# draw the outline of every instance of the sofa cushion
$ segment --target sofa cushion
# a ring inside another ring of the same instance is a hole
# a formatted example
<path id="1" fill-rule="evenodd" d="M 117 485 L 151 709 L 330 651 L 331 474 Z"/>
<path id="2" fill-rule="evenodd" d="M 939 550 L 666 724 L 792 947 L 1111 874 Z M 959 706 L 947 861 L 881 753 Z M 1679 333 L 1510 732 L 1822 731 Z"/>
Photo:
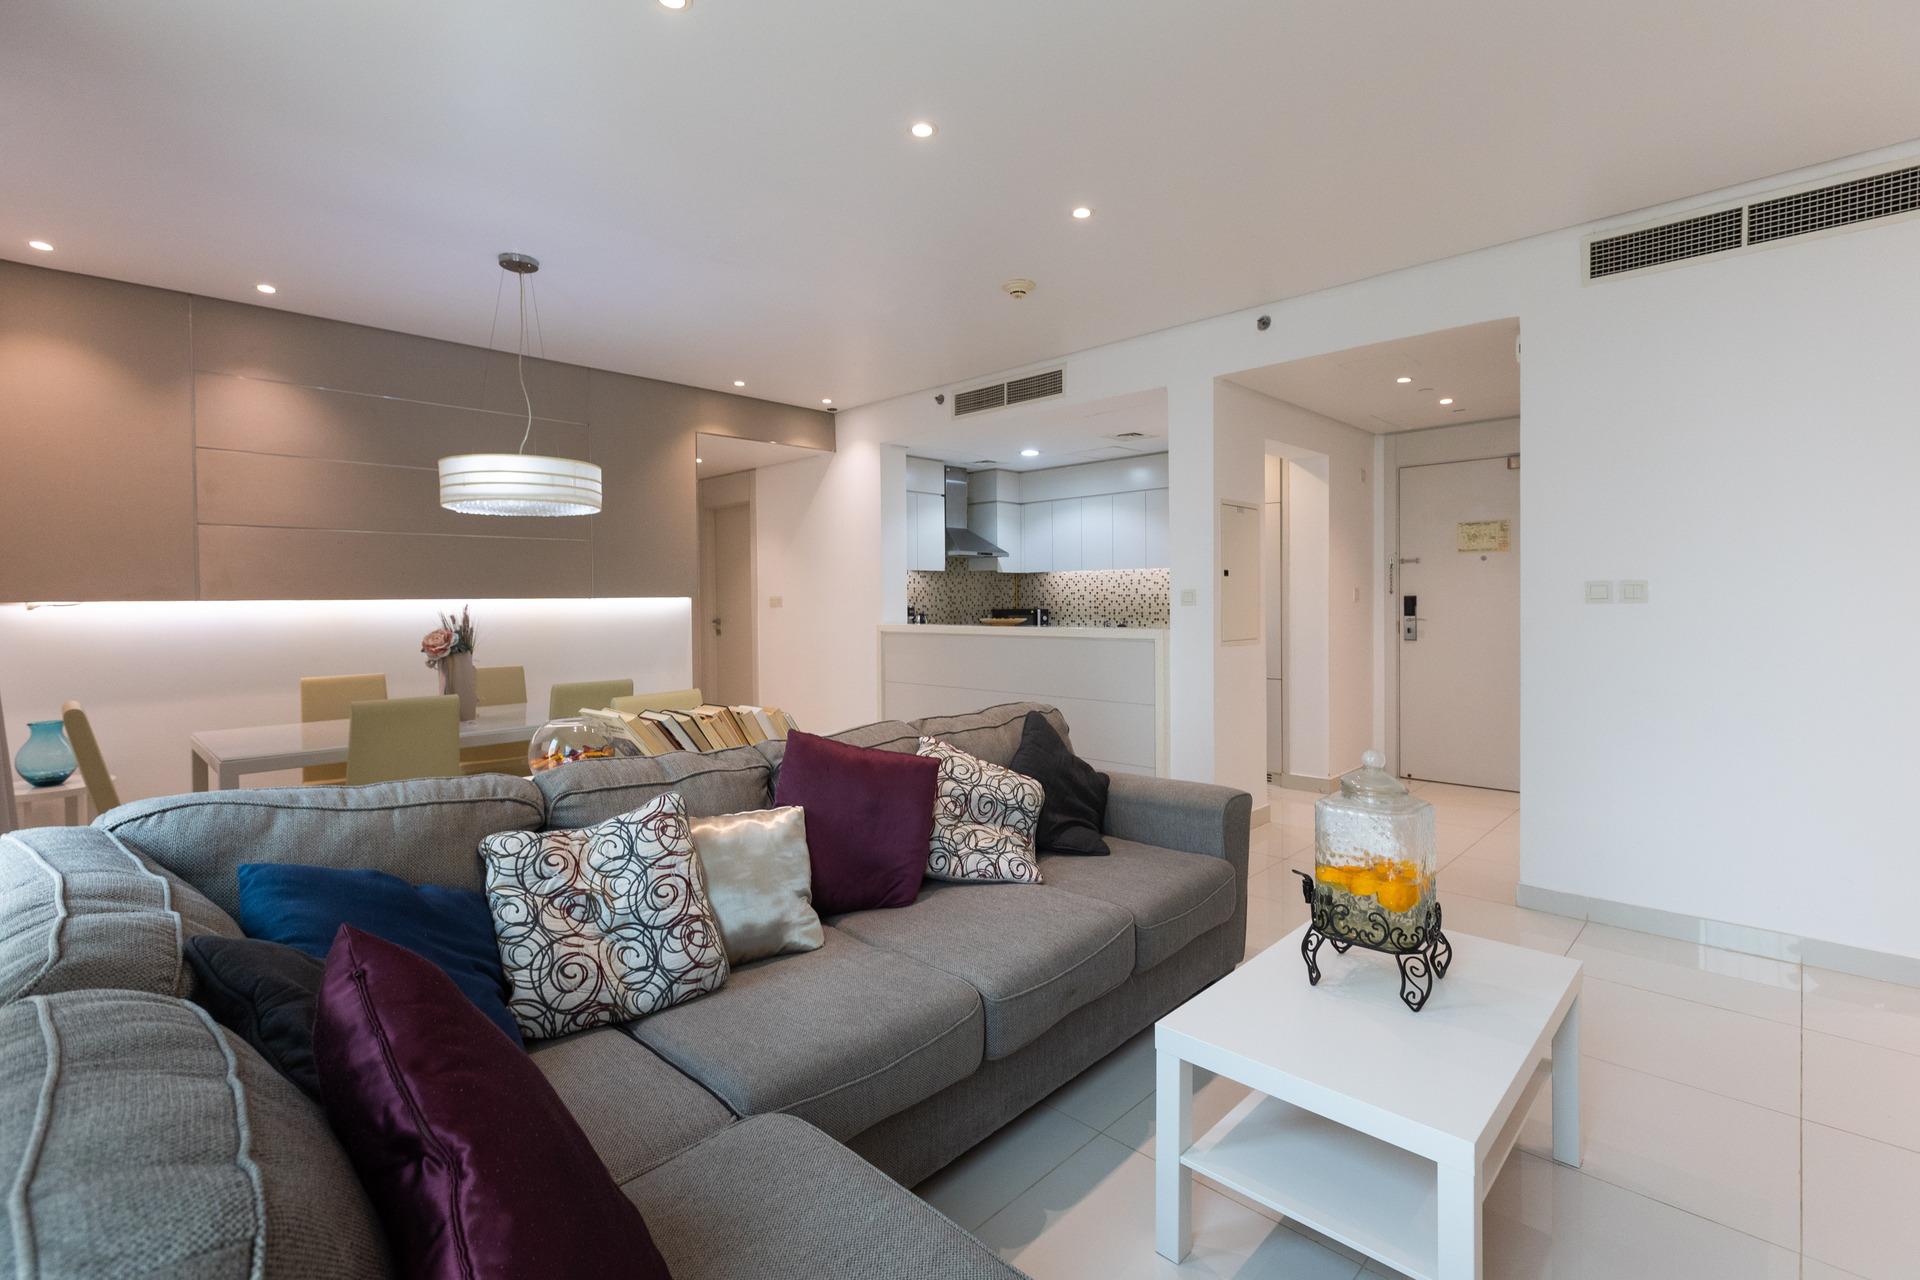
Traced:
<path id="1" fill-rule="evenodd" d="M 861 940 L 964 980 L 979 992 L 985 1008 L 985 1057 L 1004 1058 L 1038 1037 L 1060 1018 L 1119 985 L 1134 970 L 1134 920 L 1124 909 L 1045 885 L 927 885 L 912 905 L 892 910 L 858 912 L 828 921 L 832 926 Z"/>
<path id="2" fill-rule="evenodd" d="M 1043 800 L 1043 789 L 1035 780 L 972 756 L 937 739 L 922 737 L 919 754 L 939 761 L 937 794 L 926 876 L 936 880 L 985 883 L 1039 883 L 1041 878 L 1033 840 Z"/>
<path id="3" fill-rule="evenodd" d="M 795 806 L 694 819 L 690 825 L 709 899 L 721 931 L 730 965 L 739 965 L 783 953 L 813 950 L 822 944 L 821 922 L 812 904 L 812 877 L 804 811 Z"/>
<path id="4" fill-rule="evenodd" d="M 1029 712 L 1025 719 L 1021 741 L 1009 767 L 1041 784 L 1044 798 L 1037 822 L 1036 845 L 1043 852 L 1104 856 L 1110 851 L 1102 836 L 1110 779 L 1071 752 L 1044 713 Z"/>
<path id="5" fill-rule="evenodd" d="M 181 955 L 185 939 L 203 934 L 238 936 L 241 930 L 230 918 L 190 886 L 161 872 L 107 833 L 89 828 L 36 828 L 0 837 L 0 1004 L 27 995 L 93 988 L 117 988 L 169 995 L 188 995 L 193 978 Z"/>
<path id="6" fill-rule="evenodd" d="M 316 1017 L 314 1045 L 326 1114 L 383 1217 L 397 1265 L 417 1280 L 453 1280 L 540 1275 L 668 1280 L 640 1213 L 622 1194 L 579 1126 L 523 1050 L 491 1032 L 484 1016 L 465 1002 L 441 968 L 405 948 L 344 925 L 328 957 Z"/>
<path id="7" fill-rule="evenodd" d="M 1110 857 L 1096 861 L 1074 856 L 1044 855 L 1040 863 L 1048 884 L 1064 891 L 1108 903 L 1127 911 L 1134 920 L 1135 972 L 1150 970 L 1202 934 L 1230 920 L 1238 897 L 1233 866 L 1223 858 L 1167 850 L 1114 837 L 1109 839 Z"/>
<path id="8" fill-rule="evenodd" d="M 732 1113 L 708 1091 L 620 1029 L 604 1027 L 529 1045 L 530 1056 L 586 1135 L 616 1182 L 623 1184 L 735 1121 Z"/>
<path id="9" fill-rule="evenodd" d="M 639 808 L 669 790 L 680 794 L 690 816 L 707 816 L 767 808 L 772 803 L 772 767 L 764 755 L 750 746 L 707 753 L 677 752 L 659 756 L 580 761 L 538 774 L 532 781 L 546 800 L 548 829 L 584 828 Z"/>
<path id="10" fill-rule="evenodd" d="M 1066 721 L 1057 709 L 1045 704 L 1030 702 L 1014 702 L 959 715 L 927 717 L 917 722 L 915 727 L 920 734 L 937 738 L 981 759 L 1004 767 L 1009 765 L 1020 743 L 1027 713 L 1040 711 L 1071 749 Z"/>
<path id="11" fill-rule="evenodd" d="M 911 754 L 915 752 L 920 734 L 914 726 L 903 721 L 888 720 L 859 726 L 826 736 L 836 741 L 860 747 Z M 786 743 L 785 739 L 769 739 L 753 745 L 774 769 L 776 785 L 778 772 L 784 758 Z"/>
<path id="12" fill-rule="evenodd" d="M 477 850 L 481 837 L 498 831 L 539 829 L 545 814 L 541 794 L 529 781 L 495 773 L 460 778 L 422 779 L 357 787 L 325 786 L 198 793 L 136 801 L 111 810 L 94 823 L 189 882 L 230 915 L 238 909 L 237 865 L 248 862 L 281 862 L 383 870 L 413 883 L 481 890 L 484 878 Z"/>
<path id="13" fill-rule="evenodd" d="M 242 1041 L 221 1031 L 206 1012 L 182 1000 L 145 993 L 99 990 L 27 998 L 0 1009 L 0 1164 L 13 1184 L 10 1211 L 0 1226 L 0 1271 L 19 1276 L 190 1276 L 200 1280 L 249 1280 L 390 1274 L 375 1213 L 319 1108 Z"/>
<path id="14" fill-rule="evenodd" d="M 803 733 L 792 733 L 776 789 L 776 804 L 804 809 L 812 882 L 812 902 L 819 913 L 900 906 L 912 901 L 927 871 L 940 764 L 931 758 L 860 748 Z"/>
<path id="15" fill-rule="evenodd" d="M 819 950 L 768 959 L 736 970 L 725 988 L 703 999 L 628 1024 L 635 1039 L 702 1084 L 739 1116 L 781 1111 L 792 1113 L 843 1139 L 969 1075 L 982 1060 L 981 999 L 967 983 L 828 928 Z"/>
<path id="16" fill-rule="evenodd" d="M 209 1011 L 222 1026 L 242 1038 L 309 1097 L 318 1102 L 321 1090 L 312 1052 L 313 1020 L 324 970 L 323 962 L 293 947 L 267 940 L 203 937 L 190 940 L 185 951 L 196 976 L 196 1002 Z"/>
<path id="17" fill-rule="evenodd" d="M 789 1116 L 762 1116 L 721 1131 L 625 1188 L 640 1208 L 676 1280 L 764 1280 L 769 1277 L 813 1277 L 852 1280 L 1018 1280 L 1022 1276 L 978 1240 L 822 1132 Z"/>

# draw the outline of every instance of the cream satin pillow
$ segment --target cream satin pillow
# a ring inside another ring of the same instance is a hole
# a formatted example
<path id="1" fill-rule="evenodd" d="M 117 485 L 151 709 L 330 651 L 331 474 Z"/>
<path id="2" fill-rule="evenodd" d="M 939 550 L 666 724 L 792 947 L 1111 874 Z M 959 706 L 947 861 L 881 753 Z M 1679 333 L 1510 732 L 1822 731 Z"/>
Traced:
<path id="1" fill-rule="evenodd" d="M 802 808 L 791 806 L 691 820 L 692 838 L 704 870 L 708 896 L 715 914 L 730 964 L 737 965 L 773 955 L 818 949 L 824 942 L 822 925 L 811 904 L 811 870 Z"/>

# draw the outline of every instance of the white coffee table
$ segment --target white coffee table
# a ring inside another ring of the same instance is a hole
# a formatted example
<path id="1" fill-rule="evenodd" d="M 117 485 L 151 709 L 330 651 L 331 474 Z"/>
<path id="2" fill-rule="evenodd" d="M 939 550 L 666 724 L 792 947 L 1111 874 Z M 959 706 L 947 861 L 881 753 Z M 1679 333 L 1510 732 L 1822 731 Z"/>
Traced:
<path id="1" fill-rule="evenodd" d="M 1411 1012 L 1399 999 L 1399 974 L 1392 958 L 1354 948 L 1343 956 L 1322 948 L 1320 984 L 1310 987 L 1300 949 L 1305 925 L 1157 1023 L 1157 1252 L 1179 1262 L 1191 1248 L 1191 1178 L 1195 1172 L 1419 1280 L 1478 1280 L 1482 1273 L 1481 1203 L 1514 1146 L 1531 1103 L 1550 1078 L 1553 1085 L 1553 1156 L 1562 1164 L 1579 1164 L 1578 1079 L 1579 961 L 1452 932 L 1453 960 L 1422 1012 Z M 1196 1065 L 1255 1091 L 1197 1143 L 1192 1134 L 1192 1072 Z"/>

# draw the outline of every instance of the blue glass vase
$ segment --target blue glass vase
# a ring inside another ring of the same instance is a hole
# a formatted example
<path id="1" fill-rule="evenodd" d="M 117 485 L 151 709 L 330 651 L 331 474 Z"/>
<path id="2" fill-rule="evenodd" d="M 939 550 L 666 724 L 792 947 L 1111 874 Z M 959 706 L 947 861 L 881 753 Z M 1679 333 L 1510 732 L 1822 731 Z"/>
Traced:
<path id="1" fill-rule="evenodd" d="M 65 736 L 63 723 L 60 719 L 28 723 L 29 737 L 16 753 L 14 763 L 19 775 L 34 787 L 56 786 L 66 781 L 77 769 L 77 761 Z"/>

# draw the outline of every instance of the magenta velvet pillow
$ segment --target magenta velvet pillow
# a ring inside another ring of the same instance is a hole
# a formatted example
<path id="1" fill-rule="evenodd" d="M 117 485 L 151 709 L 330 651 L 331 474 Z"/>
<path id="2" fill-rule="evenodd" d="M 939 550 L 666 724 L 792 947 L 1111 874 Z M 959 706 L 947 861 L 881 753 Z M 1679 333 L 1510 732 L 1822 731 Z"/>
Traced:
<path id="1" fill-rule="evenodd" d="M 939 769 L 938 761 L 928 757 L 856 747 L 797 731 L 788 736 L 776 787 L 775 805 L 803 807 L 812 873 L 812 902 L 819 915 L 910 905 L 918 894 L 927 866 Z"/>
<path id="2" fill-rule="evenodd" d="M 446 1280 L 533 1276 L 665 1278 L 669 1275 L 638 1211 L 623 1195 L 571 1115 L 527 1054 L 502 1035 L 435 964 L 406 949 L 343 924 L 327 957 L 314 1028 L 314 1054 L 328 1118 L 382 1217 L 401 1275 Z"/>

